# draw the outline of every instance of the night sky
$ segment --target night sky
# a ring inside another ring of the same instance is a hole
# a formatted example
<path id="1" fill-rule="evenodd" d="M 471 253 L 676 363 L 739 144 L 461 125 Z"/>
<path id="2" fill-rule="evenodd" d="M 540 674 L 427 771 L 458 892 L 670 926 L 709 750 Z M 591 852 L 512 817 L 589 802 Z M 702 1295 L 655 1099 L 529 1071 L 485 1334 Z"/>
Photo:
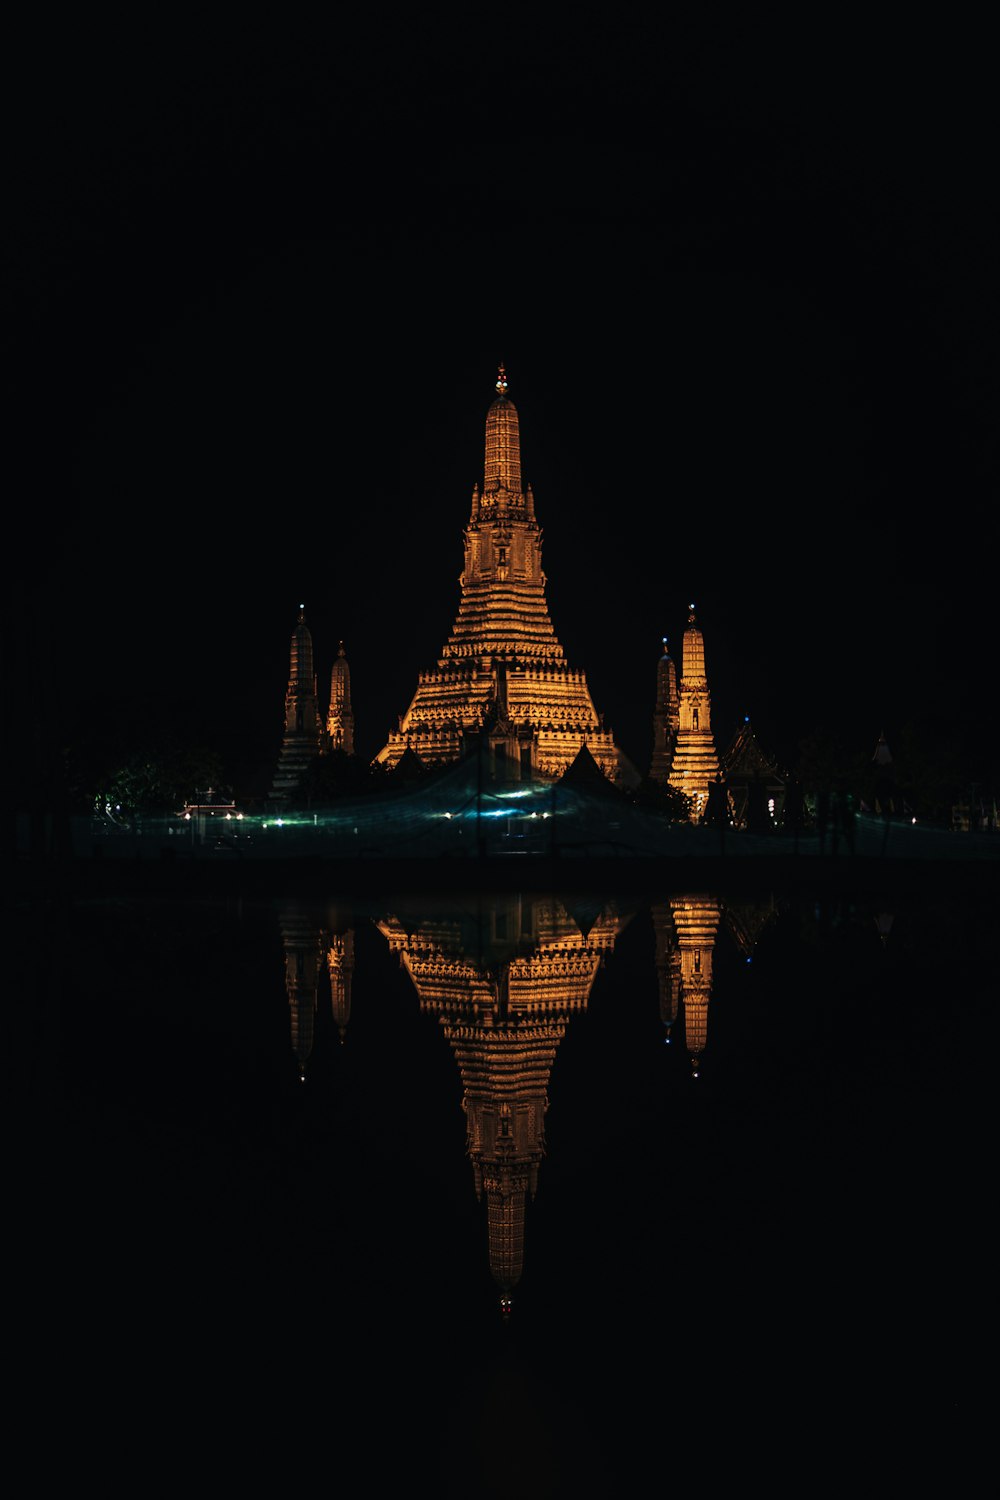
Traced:
<path id="1" fill-rule="evenodd" d="M 340 638 L 350 661 L 359 753 L 375 755 L 441 651 L 455 617 L 471 488 L 482 479 L 484 420 L 501 360 L 521 419 L 522 474 L 534 487 L 551 619 L 571 665 L 585 670 L 596 707 L 640 770 L 647 768 L 660 638 L 678 658 L 689 601 L 703 626 L 717 746 L 749 715 L 762 742 L 788 764 L 802 735 L 824 728 L 864 751 L 914 721 L 928 735 L 958 732 L 980 771 L 989 759 L 985 694 L 996 636 L 996 179 L 987 139 L 997 108 L 977 39 L 805 40 L 789 53 L 735 32 L 698 44 L 663 35 L 492 41 L 394 34 L 390 41 L 229 34 L 100 36 L 89 24 L 34 58 L 21 140 L 27 201 L 17 229 L 30 334 L 18 383 L 32 462 L 18 504 L 29 561 L 14 580 L 15 637 L 43 722 L 64 738 L 108 713 L 217 746 L 237 785 L 278 753 L 291 629 L 304 602 L 323 690 Z"/>

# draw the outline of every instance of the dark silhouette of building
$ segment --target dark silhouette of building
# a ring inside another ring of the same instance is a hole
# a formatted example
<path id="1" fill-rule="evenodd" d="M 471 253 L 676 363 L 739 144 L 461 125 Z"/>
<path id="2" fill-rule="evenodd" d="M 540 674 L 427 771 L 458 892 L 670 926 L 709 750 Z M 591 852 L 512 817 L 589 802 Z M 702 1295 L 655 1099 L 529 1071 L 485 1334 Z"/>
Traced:
<path id="1" fill-rule="evenodd" d="M 720 758 L 720 769 L 727 786 L 733 826 L 756 832 L 766 832 L 781 824 L 783 820 L 787 777 L 779 770 L 776 760 L 762 749 L 753 732 L 751 721 L 747 715 Z"/>

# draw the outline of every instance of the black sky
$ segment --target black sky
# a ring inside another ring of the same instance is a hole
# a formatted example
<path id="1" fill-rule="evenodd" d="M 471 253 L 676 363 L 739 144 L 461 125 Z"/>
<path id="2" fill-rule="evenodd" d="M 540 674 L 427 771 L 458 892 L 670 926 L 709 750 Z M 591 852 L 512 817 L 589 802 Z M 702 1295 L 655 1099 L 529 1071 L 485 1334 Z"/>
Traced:
<path id="1" fill-rule="evenodd" d="M 788 760 L 801 734 L 825 726 L 862 746 L 914 719 L 931 735 L 956 724 L 975 756 L 988 755 L 983 681 L 992 670 L 996 560 L 995 183 L 987 137 L 996 109 L 976 37 L 883 43 L 721 35 L 700 44 L 662 34 L 480 42 L 414 32 L 379 42 L 266 35 L 68 37 L 33 61 L 21 143 L 27 199 L 18 227 L 29 334 L 20 385 L 33 461 L 20 504 L 31 563 L 15 577 L 14 608 L 41 701 L 60 732 L 111 711 L 217 744 L 237 776 L 278 744 L 291 628 L 304 601 L 323 678 L 343 637 L 351 666 L 360 751 L 374 755 L 439 652 L 454 620 L 471 486 L 482 477 L 483 424 L 501 359 L 521 418 L 523 473 L 534 487 L 553 624 L 571 663 L 586 670 L 595 704 L 637 765 L 647 762 L 660 637 L 678 654 L 689 599 L 704 629 L 717 743 L 749 713 L 762 739 Z"/>

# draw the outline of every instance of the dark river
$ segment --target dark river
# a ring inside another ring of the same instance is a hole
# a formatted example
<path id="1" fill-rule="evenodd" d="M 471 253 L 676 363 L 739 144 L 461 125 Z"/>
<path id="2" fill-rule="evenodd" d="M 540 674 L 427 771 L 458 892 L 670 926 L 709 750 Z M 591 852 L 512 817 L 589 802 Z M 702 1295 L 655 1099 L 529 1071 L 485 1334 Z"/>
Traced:
<path id="1" fill-rule="evenodd" d="M 994 904 L 927 881 L 926 892 L 873 896 L 666 891 L 636 895 L 480 894 L 185 899 L 117 896 L 25 902 L 16 913 L 17 1001 L 9 1013 L 19 1076 L 13 1158 L 24 1170 L 24 1268 L 11 1288 L 30 1430 L 41 1474 L 62 1461 L 98 1491 L 313 1487 L 344 1495 L 510 1496 L 633 1495 L 741 1483 L 789 1494 L 940 1484 L 966 1494 L 982 1464 L 995 1261 L 994 1058 L 986 1033 L 999 991 Z"/>

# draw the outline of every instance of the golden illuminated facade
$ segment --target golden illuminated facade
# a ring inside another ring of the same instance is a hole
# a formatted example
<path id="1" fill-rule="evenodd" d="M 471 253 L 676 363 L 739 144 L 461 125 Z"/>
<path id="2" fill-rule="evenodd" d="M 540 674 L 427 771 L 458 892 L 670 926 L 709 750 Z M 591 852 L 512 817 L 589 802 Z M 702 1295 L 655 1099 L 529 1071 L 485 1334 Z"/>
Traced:
<path id="1" fill-rule="evenodd" d="M 526 1204 L 536 1191 L 539 1166 L 544 1154 L 548 1083 L 555 1056 L 572 1015 L 585 1011 L 598 970 L 628 920 L 608 904 L 585 933 L 558 899 L 511 896 L 492 901 L 481 922 L 477 913 L 466 923 L 452 917 L 407 924 L 392 916 L 377 924 L 414 984 L 422 1010 L 437 1017 L 454 1053 L 461 1075 L 468 1148 L 477 1195 L 486 1202 L 489 1263 L 506 1313 L 523 1269 Z"/>
<path id="2" fill-rule="evenodd" d="M 604 774 L 617 783 L 633 784 L 638 778 L 594 709 L 584 673 L 569 667 L 549 617 L 541 559 L 541 533 L 531 487 L 522 483 L 518 411 L 508 395 L 503 366 L 486 419 L 483 485 L 473 487 L 470 518 L 464 534 L 464 560 L 458 616 L 435 669 L 421 673 L 413 700 L 376 759 L 394 769 L 409 747 L 428 766 L 459 760 L 474 743 L 488 743 L 492 772 L 503 779 L 559 778 L 585 743 Z"/>
<path id="3" fill-rule="evenodd" d="M 332 751 L 340 750 L 349 755 L 354 755 L 354 719 L 351 701 L 349 666 L 346 659 L 344 644 L 341 640 L 338 649 L 338 655 L 331 671 L 330 693 L 326 725 L 326 748 Z"/>
<path id="4" fill-rule="evenodd" d="M 696 623 L 693 603 L 689 608 L 688 623 L 683 638 L 682 669 L 677 706 L 677 731 L 668 779 L 668 783 L 691 798 L 693 821 L 699 821 L 707 803 L 709 782 L 718 776 L 718 759 L 711 728 L 711 703 L 706 672 L 703 635 Z"/>

